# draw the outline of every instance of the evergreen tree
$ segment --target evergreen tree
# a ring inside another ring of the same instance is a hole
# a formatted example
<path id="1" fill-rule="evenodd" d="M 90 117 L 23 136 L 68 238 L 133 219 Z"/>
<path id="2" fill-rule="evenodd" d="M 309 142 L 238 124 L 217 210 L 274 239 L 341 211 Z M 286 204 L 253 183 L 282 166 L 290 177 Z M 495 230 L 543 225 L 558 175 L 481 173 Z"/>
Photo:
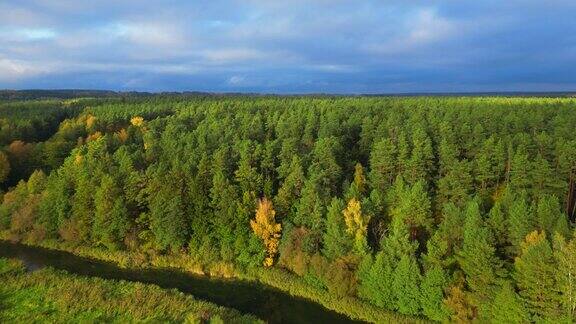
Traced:
<path id="1" fill-rule="evenodd" d="M 112 250 L 119 247 L 127 232 L 130 226 L 128 211 L 125 204 L 122 193 L 111 176 L 106 175 L 102 178 L 100 186 L 96 192 L 94 200 L 95 206 L 95 217 L 92 230 L 92 235 L 93 239 L 96 243 L 100 243 Z"/>
<path id="2" fill-rule="evenodd" d="M 549 195 L 542 195 L 538 201 L 536 209 L 536 216 L 538 230 L 545 231 L 548 235 L 552 235 L 557 231 L 563 235 L 567 235 L 569 230 L 565 215 L 561 211 L 559 202 L 556 196 Z"/>
<path id="3" fill-rule="evenodd" d="M 533 213 L 525 198 L 521 196 L 515 199 L 509 210 L 508 222 L 509 226 L 509 234 L 510 242 L 514 247 L 517 254 L 520 250 L 520 246 L 526 235 L 534 229 L 535 223 Z"/>
<path id="4" fill-rule="evenodd" d="M 439 266 L 435 265 L 425 272 L 420 288 L 420 302 L 423 314 L 428 318 L 436 321 L 443 322 L 447 320 L 449 315 L 443 304 L 444 294 L 443 290 L 447 285 L 448 280 L 445 271 Z"/>
<path id="5" fill-rule="evenodd" d="M 365 256 L 359 268 L 358 275 L 360 283 L 359 282 L 358 293 L 359 297 L 367 300 L 377 306 L 391 310 L 395 309 L 396 305 L 395 294 L 393 288 L 393 277 L 394 273 L 392 265 L 392 260 L 382 252 L 378 252 L 374 259 L 369 255 Z"/>
<path id="6" fill-rule="evenodd" d="M 536 321 L 546 319 L 550 320 L 559 317 L 561 308 L 560 303 L 561 300 L 556 279 L 555 281 L 557 265 L 554 259 L 552 250 L 544 232 L 534 231 L 527 235 L 522 245 L 522 254 L 515 259 L 514 265 L 515 271 L 514 276 L 521 297 L 525 302 L 529 311 L 532 315 L 532 320 Z"/>
<path id="7" fill-rule="evenodd" d="M 287 176 L 281 186 L 275 199 L 275 202 L 281 219 L 287 217 L 296 202 L 301 196 L 301 192 L 303 188 L 305 179 L 299 157 L 296 154 L 293 158 L 289 168 Z"/>
<path id="8" fill-rule="evenodd" d="M 576 320 L 576 234 L 568 243 L 562 235 L 557 233 L 554 237 L 554 253 L 558 267 L 556 274 L 556 278 L 559 289 L 562 295 L 561 300 L 567 317 Z"/>
<path id="9" fill-rule="evenodd" d="M 401 314 L 415 315 L 419 314 L 421 306 L 420 305 L 420 290 L 419 292 L 421 277 L 420 270 L 415 258 L 410 255 L 403 255 L 400 259 L 394 271 L 392 286 L 396 296 L 396 308 Z"/>
<path id="10" fill-rule="evenodd" d="M 499 289 L 495 296 L 491 306 L 490 319 L 490 323 L 514 323 L 521 324 L 530 322 L 528 313 L 521 299 L 514 290 L 510 283 L 504 283 Z"/>
<path id="11" fill-rule="evenodd" d="M 515 153 L 511 161 L 511 169 L 510 182 L 512 186 L 516 189 L 523 189 L 530 188 L 533 181 L 532 176 L 532 163 L 529 158 L 529 156 L 524 147 L 520 147 Z"/>
<path id="12" fill-rule="evenodd" d="M 375 143 L 371 151 L 370 160 L 370 166 L 371 170 L 369 176 L 371 183 L 371 185 L 382 193 L 384 193 L 388 187 L 392 185 L 396 177 L 397 167 L 397 162 L 396 158 L 397 152 L 394 142 L 390 139 L 384 139 Z"/>
<path id="13" fill-rule="evenodd" d="M 397 218 L 403 220 L 413 231 L 430 231 L 433 221 L 431 210 L 431 202 L 427 192 L 423 181 L 419 181 L 410 187 L 404 187 L 403 183 L 396 181 L 394 190 L 392 193 L 393 197 L 391 203 L 391 210 L 390 212 L 393 218 Z"/>
<path id="14" fill-rule="evenodd" d="M 180 249 L 188 240 L 188 225 L 186 222 L 184 205 L 181 194 L 175 194 L 173 188 L 163 183 L 163 177 L 153 181 L 156 182 L 149 187 L 150 196 L 149 200 L 150 218 L 150 228 L 154 236 L 157 247 L 161 250 L 168 248 L 175 250 Z"/>
<path id="15" fill-rule="evenodd" d="M 464 236 L 462 248 L 458 254 L 458 262 L 461 268 L 466 275 L 466 283 L 468 287 L 473 294 L 472 300 L 476 306 L 483 307 L 494 294 L 499 283 L 499 275 L 502 265 L 496 254 L 491 233 L 482 220 L 478 204 L 474 201 L 468 204 L 466 212 L 466 221 L 464 225 Z"/>
<path id="16" fill-rule="evenodd" d="M 455 161 L 451 166 L 449 171 L 438 182 L 438 190 L 441 202 L 452 202 L 461 205 L 468 201 L 473 190 L 473 179 L 471 175 L 472 171 L 470 163 L 466 160 Z"/>
<path id="17" fill-rule="evenodd" d="M 341 199 L 333 198 L 330 206 L 327 212 L 326 231 L 323 237 L 323 253 L 327 258 L 332 260 L 345 255 L 351 250 L 350 238 L 346 232 L 346 226 L 342 212 L 344 209 L 344 203 Z"/>

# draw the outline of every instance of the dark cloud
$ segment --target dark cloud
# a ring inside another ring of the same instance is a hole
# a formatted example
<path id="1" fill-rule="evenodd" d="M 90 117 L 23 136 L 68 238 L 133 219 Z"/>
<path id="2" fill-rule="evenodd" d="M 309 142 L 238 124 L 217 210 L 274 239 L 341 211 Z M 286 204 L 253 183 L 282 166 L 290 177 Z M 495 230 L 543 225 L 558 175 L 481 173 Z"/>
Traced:
<path id="1" fill-rule="evenodd" d="M 88 88 L 161 91 L 168 90 L 234 91 L 291 93 L 298 92 L 339 92 L 356 93 L 381 92 L 450 91 L 574 90 L 576 85 L 576 23 L 572 22 L 576 6 L 574 1 L 551 0 L 546 2 L 527 0 L 495 1 L 390 1 L 300 0 L 278 1 L 253 0 L 243 1 L 136 1 L 8 0 L 0 4 L 0 88 Z"/>

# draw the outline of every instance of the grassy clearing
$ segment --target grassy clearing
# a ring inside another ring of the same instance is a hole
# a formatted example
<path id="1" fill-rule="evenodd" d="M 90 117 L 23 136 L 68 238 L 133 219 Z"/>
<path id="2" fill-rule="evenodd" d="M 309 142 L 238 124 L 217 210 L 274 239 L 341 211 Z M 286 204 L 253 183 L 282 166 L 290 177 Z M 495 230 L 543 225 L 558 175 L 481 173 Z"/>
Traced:
<path id="1" fill-rule="evenodd" d="M 175 290 L 165 290 L 153 285 L 121 281 L 82 277 L 48 268 L 33 272 L 25 272 L 23 266 L 18 261 L 0 258 L 0 322 L 34 323 L 41 322 L 75 323 L 84 322 L 121 323 L 144 322 L 226 323 L 257 323 L 261 321 L 252 316 L 242 314 L 238 311 L 198 300 Z"/>

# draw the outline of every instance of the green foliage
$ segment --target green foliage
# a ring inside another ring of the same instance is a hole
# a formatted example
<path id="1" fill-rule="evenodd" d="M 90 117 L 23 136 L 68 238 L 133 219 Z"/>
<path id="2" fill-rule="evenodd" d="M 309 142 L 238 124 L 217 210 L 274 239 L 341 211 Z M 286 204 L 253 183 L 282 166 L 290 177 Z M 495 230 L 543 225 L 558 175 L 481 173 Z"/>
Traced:
<path id="1" fill-rule="evenodd" d="M 418 315 L 420 312 L 420 285 L 421 277 L 419 268 L 415 258 L 407 255 L 402 256 L 395 269 L 393 276 L 392 288 L 396 296 L 396 308 L 400 313 L 410 315 Z"/>
<path id="2" fill-rule="evenodd" d="M 449 315 L 443 304 L 444 296 L 443 288 L 447 286 L 448 280 L 444 270 L 439 266 L 434 266 L 424 274 L 420 289 L 420 303 L 424 315 L 429 318 L 436 321 L 442 322 L 447 320 Z"/>
<path id="3" fill-rule="evenodd" d="M 370 256 L 366 256 L 360 265 L 358 274 L 360 283 L 358 290 L 358 295 L 362 298 L 380 307 L 388 309 L 394 309 L 396 305 L 395 300 L 395 296 L 392 285 L 393 283 L 393 267 L 390 261 L 382 251 L 376 254 L 374 259 Z"/>
<path id="4" fill-rule="evenodd" d="M 115 249 L 120 245 L 130 227 L 130 223 L 128 211 L 123 198 L 122 192 L 115 183 L 112 177 L 107 175 L 102 178 L 100 186 L 95 193 L 94 202 L 96 207 L 95 212 L 95 217 L 92 232 L 92 236 L 95 241 L 102 244 L 110 249 Z"/>
<path id="5" fill-rule="evenodd" d="M 351 249 L 350 239 L 346 231 L 346 226 L 342 212 L 344 209 L 344 202 L 340 199 L 334 197 L 327 212 L 326 231 L 323 237 L 323 254 L 328 258 L 333 260 L 340 256 L 347 255 Z"/>
<path id="6" fill-rule="evenodd" d="M 492 302 L 490 317 L 491 322 L 496 323 L 515 323 L 520 324 L 529 322 L 529 315 L 526 310 L 523 300 L 517 294 L 509 283 L 504 283 L 499 289 Z"/>
<path id="7" fill-rule="evenodd" d="M 5 146 L 0 154 L 0 180 L 3 192 L 0 208 L 0 230 L 5 237 L 30 243 L 57 242 L 75 249 L 96 248 L 109 253 L 125 253 L 177 265 L 176 258 L 195 258 L 194 266 L 229 275 L 236 269 L 260 268 L 266 255 L 264 244 L 250 230 L 258 199 L 266 196 L 275 204 L 275 221 L 282 229 L 278 259 L 271 272 L 284 268 L 297 274 L 299 284 L 307 283 L 319 298 L 351 313 L 365 306 L 348 306 L 332 298 L 363 298 L 379 311 L 394 311 L 438 320 L 489 321 L 503 318 L 493 307 L 501 302 L 511 314 L 511 320 L 523 322 L 522 306 L 533 320 L 574 318 L 571 258 L 572 226 L 564 210 L 570 174 L 575 168 L 576 114 L 574 98 L 419 97 L 393 98 L 370 97 L 158 96 L 68 100 L 9 101 L 0 103 L 0 142 Z M 558 234 L 552 250 L 548 239 L 523 248 L 526 236 L 537 229 L 551 238 Z M 538 290 L 533 277 L 539 277 L 545 290 Z"/>
<path id="8" fill-rule="evenodd" d="M 482 220 L 478 204 L 473 201 L 467 206 L 462 248 L 458 254 L 458 262 L 466 277 L 466 283 L 468 287 L 474 294 L 473 302 L 480 307 L 486 305 L 494 294 L 499 283 L 499 276 L 503 262 L 497 257 L 492 238 L 491 233 Z"/>
<path id="9" fill-rule="evenodd" d="M 561 298 L 555 276 L 557 265 L 552 250 L 544 232 L 535 231 L 527 235 L 522 245 L 522 254 L 516 259 L 514 264 L 515 270 L 514 274 L 521 298 L 525 301 L 531 314 L 533 320 L 556 319 L 561 315 Z"/>

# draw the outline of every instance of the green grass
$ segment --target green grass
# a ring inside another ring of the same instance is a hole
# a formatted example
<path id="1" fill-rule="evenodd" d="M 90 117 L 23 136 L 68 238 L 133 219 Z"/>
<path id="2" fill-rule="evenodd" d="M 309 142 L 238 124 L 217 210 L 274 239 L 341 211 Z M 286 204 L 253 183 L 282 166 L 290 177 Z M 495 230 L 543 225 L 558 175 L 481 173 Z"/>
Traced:
<path id="1" fill-rule="evenodd" d="M 357 298 L 350 297 L 342 298 L 336 297 L 322 289 L 311 286 L 303 281 L 303 279 L 285 270 L 274 268 L 270 269 L 256 268 L 243 270 L 236 267 L 231 270 L 223 275 L 218 267 L 200 264 L 201 260 L 197 260 L 189 255 L 184 254 L 176 256 L 170 255 L 151 257 L 145 257 L 137 253 L 125 251 L 112 251 L 82 246 L 71 246 L 55 240 L 47 240 L 40 242 L 20 242 L 22 243 L 51 249 L 67 251 L 77 255 L 115 263 L 124 268 L 173 268 L 197 274 L 204 274 L 215 276 L 235 277 L 240 279 L 257 281 L 281 290 L 291 295 L 305 298 L 320 304 L 329 309 L 345 315 L 353 319 L 376 323 L 413 323 L 428 322 L 427 320 L 403 315 L 376 307 Z M 8 232 L 0 232 L 0 239 L 8 239 Z"/>
<path id="2" fill-rule="evenodd" d="M 242 314 L 235 310 L 218 306 L 211 303 L 198 300 L 175 290 L 165 290 L 154 285 L 83 277 L 48 268 L 32 272 L 25 272 L 23 266 L 17 261 L 0 258 L 0 322 L 9 323 L 37 323 L 41 322 L 76 323 L 132 323 L 137 322 L 170 323 L 174 322 L 197 323 L 256 323 L 261 321 L 252 316 Z"/>

